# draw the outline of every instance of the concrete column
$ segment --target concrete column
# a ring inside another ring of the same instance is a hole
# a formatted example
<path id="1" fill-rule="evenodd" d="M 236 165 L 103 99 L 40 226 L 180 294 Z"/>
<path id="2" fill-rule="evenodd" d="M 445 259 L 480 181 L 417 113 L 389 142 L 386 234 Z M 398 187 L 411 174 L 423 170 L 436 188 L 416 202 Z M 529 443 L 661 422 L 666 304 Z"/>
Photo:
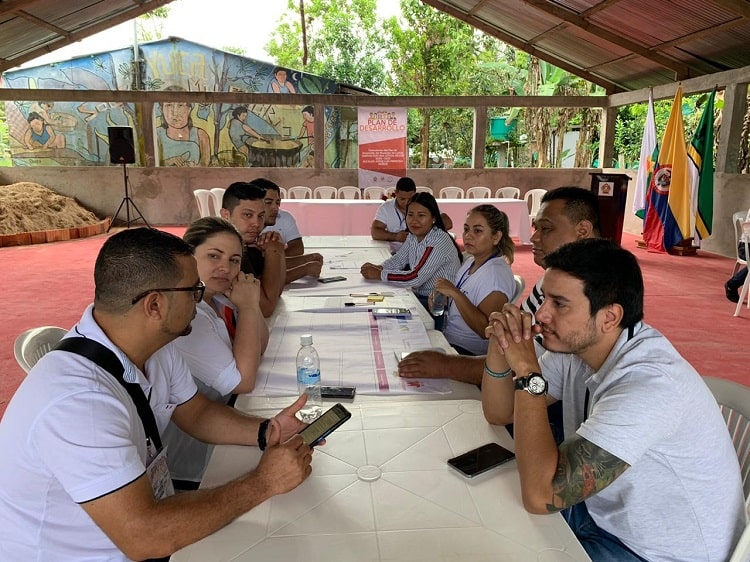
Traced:
<path id="1" fill-rule="evenodd" d="M 611 168 L 614 156 L 614 141 L 615 125 L 618 108 L 614 107 L 603 108 L 600 128 L 599 163 L 599 168 Z"/>
<path id="2" fill-rule="evenodd" d="M 487 110 L 486 106 L 475 107 L 474 114 L 473 147 L 473 169 L 484 169 L 485 154 L 487 131 Z"/>
<path id="3" fill-rule="evenodd" d="M 725 173 L 738 173 L 738 155 L 743 122 L 747 104 L 747 84 L 732 83 L 727 85 L 725 89 L 724 104 L 720 133 L 716 157 L 715 171 Z"/>

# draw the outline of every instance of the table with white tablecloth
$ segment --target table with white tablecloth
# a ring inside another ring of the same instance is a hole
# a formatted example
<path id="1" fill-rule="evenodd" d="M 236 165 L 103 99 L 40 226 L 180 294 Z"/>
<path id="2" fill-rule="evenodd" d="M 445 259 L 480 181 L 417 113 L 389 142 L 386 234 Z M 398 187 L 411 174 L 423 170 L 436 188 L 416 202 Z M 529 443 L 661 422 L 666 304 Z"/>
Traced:
<path id="1" fill-rule="evenodd" d="M 290 212 L 296 219 L 300 232 L 305 236 L 369 235 L 371 226 L 378 208 L 384 202 L 379 200 L 298 199 L 285 199 L 282 203 L 282 208 Z M 469 210 L 480 204 L 492 204 L 508 215 L 511 236 L 524 244 L 529 244 L 531 232 L 528 207 L 524 200 L 506 199 L 437 199 L 439 209 L 451 218 L 454 226 L 452 231 L 461 236 L 464 220 Z"/>

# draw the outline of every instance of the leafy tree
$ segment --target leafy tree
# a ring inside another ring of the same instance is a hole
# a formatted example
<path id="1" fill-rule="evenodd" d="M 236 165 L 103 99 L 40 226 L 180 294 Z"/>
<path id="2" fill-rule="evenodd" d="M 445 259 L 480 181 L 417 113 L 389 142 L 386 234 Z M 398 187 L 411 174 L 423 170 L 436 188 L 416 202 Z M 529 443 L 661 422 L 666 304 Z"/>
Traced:
<path id="1" fill-rule="evenodd" d="M 170 8 L 166 6 L 162 6 L 144 14 L 136 18 L 136 31 L 139 42 L 146 42 L 161 39 L 163 36 L 163 30 L 165 22 L 169 15 Z"/>
<path id="2" fill-rule="evenodd" d="M 266 47 L 267 51 L 279 65 L 299 69 L 342 83 L 351 84 L 378 91 L 383 86 L 385 74 L 382 57 L 385 47 L 376 10 L 376 0 L 310 0 L 299 2 L 288 0 L 287 10 L 282 17 L 280 23 Z"/>

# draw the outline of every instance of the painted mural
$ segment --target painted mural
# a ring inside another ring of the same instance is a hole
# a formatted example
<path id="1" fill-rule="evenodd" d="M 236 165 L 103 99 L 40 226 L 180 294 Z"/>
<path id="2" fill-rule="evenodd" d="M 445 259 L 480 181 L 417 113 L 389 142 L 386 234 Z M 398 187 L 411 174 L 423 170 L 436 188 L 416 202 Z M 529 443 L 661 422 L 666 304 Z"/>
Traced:
<path id="1" fill-rule="evenodd" d="M 251 105 L 164 102 L 155 105 L 153 120 L 158 166 L 313 167 L 314 107 L 301 105 Z M 128 126 L 134 128 L 137 164 L 144 160 L 137 138 L 145 133 L 139 128 L 134 104 L 106 103 L 70 103 L 5 102 L 10 134 L 12 162 L 18 166 L 53 165 L 103 165 L 109 163 L 108 126 Z M 140 45 L 140 89 L 174 91 L 306 93 L 335 93 L 339 87 L 333 81 L 217 50 L 176 38 Z M 40 88 L 128 90 L 137 87 L 131 48 L 49 65 L 3 73 L 2 86 L 9 88 Z M 340 167 L 341 159 L 337 151 L 341 120 L 338 109 L 327 107 L 325 116 L 326 166 Z"/>

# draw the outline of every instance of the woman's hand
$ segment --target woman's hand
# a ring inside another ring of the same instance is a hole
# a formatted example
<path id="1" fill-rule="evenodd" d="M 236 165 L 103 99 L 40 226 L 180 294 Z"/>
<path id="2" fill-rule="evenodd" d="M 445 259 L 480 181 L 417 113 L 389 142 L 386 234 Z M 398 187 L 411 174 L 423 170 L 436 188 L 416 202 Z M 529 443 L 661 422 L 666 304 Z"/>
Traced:
<path id="1" fill-rule="evenodd" d="M 240 273 L 233 283 L 231 288 L 225 294 L 240 312 L 245 309 L 258 308 L 260 300 L 261 288 L 260 281 L 251 274 Z"/>
<path id="2" fill-rule="evenodd" d="M 456 287 L 452 282 L 447 279 L 443 278 L 437 278 L 435 286 L 434 291 L 442 294 L 450 298 L 455 298 L 456 294 L 458 291 Z"/>
<path id="3" fill-rule="evenodd" d="M 382 270 L 382 266 L 376 265 L 368 262 L 363 264 L 361 268 L 361 273 L 364 278 L 374 280 L 380 280 Z"/>

